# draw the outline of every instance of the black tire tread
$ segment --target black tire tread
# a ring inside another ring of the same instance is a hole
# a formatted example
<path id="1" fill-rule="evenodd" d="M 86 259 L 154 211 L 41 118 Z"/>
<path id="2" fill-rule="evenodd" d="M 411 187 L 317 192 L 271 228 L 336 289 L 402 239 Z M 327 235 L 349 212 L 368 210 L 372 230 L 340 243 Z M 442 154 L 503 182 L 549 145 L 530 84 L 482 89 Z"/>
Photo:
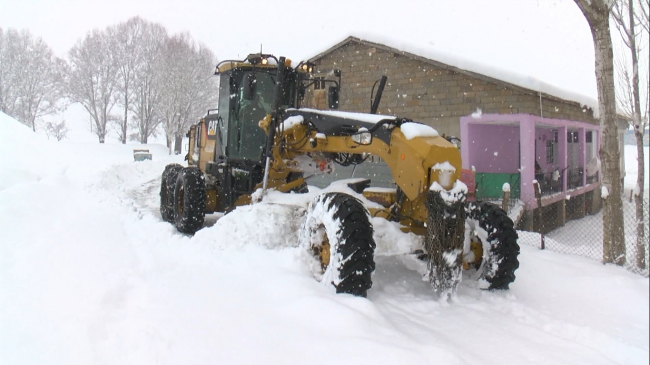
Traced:
<path id="1" fill-rule="evenodd" d="M 490 283 L 489 290 L 497 289 L 509 289 L 509 284 L 515 281 L 515 271 L 519 266 L 518 256 L 520 251 L 520 248 L 517 242 L 518 236 L 513 222 L 502 208 L 492 203 L 481 201 L 469 202 L 466 209 L 468 218 L 478 221 L 480 227 L 488 233 L 488 243 L 490 247 L 489 255 L 491 259 L 500 262 L 496 271 L 493 275 L 484 275 L 485 280 Z"/>
<path id="2" fill-rule="evenodd" d="M 164 170 L 161 177 L 160 200 L 160 211 L 163 221 L 171 223 L 174 221 L 174 216 L 173 195 L 175 187 L 175 183 L 178 172 L 183 168 L 180 164 L 168 164 Z M 173 180 L 172 179 L 172 174 L 174 175 Z M 172 189 L 169 188 L 171 185 Z"/>
<path id="3" fill-rule="evenodd" d="M 374 252 L 376 245 L 373 238 L 373 228 L 366 209 L 359 200 L 347 194 L 339 193 L 327 193 L 322 197 L 318 197 L 319 201 L 326 204 L 327 212 L 331 213 L 334 219 L 338 220 L 340 224 L 337 233 L 339 246 L 330 248 L 341 255 L 343 264 L 339 267 L 338 272 L 340 280 L 339 284 L 335 286 L 337 293 L 347 293 L 359 296 L 366 297 L 368 291 L 372 286 L 372 275 L 375 269 Z"/>
<path id="4" fill-rule="evenodd" d="M 205 192 L 205 178 L 202 172 L 196 167 L 185 167 L 178 175 L 175 187 L 174 212 L 174 224 L 177 230 L 183 233 L 193 234 L 204 226 L 206 197 Z M 177 195 L 181 188 L 184 190 L 184 198 L 182 202 Z M 183 210 L 181 215 L 180 208 L 180 204 L 183 204 Z"/>

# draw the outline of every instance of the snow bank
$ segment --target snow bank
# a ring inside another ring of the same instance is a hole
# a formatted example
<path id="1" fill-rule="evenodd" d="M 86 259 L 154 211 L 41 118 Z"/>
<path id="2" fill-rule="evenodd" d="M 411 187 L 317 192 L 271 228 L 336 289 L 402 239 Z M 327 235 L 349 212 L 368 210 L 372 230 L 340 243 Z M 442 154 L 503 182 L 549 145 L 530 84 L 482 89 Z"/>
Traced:
<path id="1" fill-rule="evenodd" d="M 168 159 L 168 150 L 165 146 L 153 144 L 146 145 L 136 144 L 123 145 L 119 144 L 100 144 L 96 142 L 86 143 L 78 143 L 67 141 L 58 142 L 49 140 L 41 134 L 33 133 L 30 129 L 14 119 L 0 112 L 0 190 L 22 183 L 39 181 L 49 176 L 58 175 L 65 175 L 72 180 L 83 183 L 95 173 L 99 172 L 116 163 L 133 163 L 133 149 L 142 148 L 150 149 L 154 160 Z"/>

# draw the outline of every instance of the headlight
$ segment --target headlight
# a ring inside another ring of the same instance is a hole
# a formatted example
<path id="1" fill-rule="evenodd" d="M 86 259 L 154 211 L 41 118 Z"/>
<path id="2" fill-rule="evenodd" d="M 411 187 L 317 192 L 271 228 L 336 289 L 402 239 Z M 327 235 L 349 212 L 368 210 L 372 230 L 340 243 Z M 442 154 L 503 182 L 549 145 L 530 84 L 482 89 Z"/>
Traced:
<path id="1" fill-rule="evenodd" d="M 356 143 L 362 145 L 367 145 L 371 144 L 372 140 L 372 136 L 370 132 L 366 131 L 362 131 L 364 132 L 359 132 L 352 135 L 352 140 Z"/>

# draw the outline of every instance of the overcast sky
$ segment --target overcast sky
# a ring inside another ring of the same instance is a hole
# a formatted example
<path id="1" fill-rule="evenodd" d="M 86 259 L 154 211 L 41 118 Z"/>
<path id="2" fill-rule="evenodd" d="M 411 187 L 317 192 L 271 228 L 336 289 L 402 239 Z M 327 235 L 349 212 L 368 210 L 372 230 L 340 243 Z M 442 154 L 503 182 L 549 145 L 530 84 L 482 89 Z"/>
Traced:
<path id="1" fill-rule="evenodd" d="M 58 56 L 64 56 L 75 43 L 93 28 L 102 29 L 137 15 L 163 25 L 172 33 L 188 31 L 195 40 L 203 43 L 213 50 L 219 59 L 238 59 L 263 47 L 264 51 L 299 61 L 313 56 L 351 35 L 363 32 L 401 40 L 532 77 L 571 91 L 596 98 L 593 43 L 587 23 L 573 0 L 401 0 L 347 1 L 333 0 L 323 1 L 273 0 L 267 1 L 173 0 L 0 0 L 0 28 L 28 28 L 33 35 L 44 38 Z"/>

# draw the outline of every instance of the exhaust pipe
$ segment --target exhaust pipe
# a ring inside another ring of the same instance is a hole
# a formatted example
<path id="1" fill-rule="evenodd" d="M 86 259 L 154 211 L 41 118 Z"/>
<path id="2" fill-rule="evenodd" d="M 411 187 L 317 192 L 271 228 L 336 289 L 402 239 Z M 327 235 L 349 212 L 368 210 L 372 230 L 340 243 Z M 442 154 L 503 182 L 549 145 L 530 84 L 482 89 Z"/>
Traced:
<path id="1" fill-rule="evenodd" d="M 372 102 L 371 107 L 370 114 L 376 114 L 382 96 L 383 90 L 385 86 L 387 80 L 387 76 L 383 75 L 379 81 L 379 86 L 377 90 L 377 94 L 376 96 Z M 374 86 L 373 84 L 373 88 L 374 90 Z"/>

